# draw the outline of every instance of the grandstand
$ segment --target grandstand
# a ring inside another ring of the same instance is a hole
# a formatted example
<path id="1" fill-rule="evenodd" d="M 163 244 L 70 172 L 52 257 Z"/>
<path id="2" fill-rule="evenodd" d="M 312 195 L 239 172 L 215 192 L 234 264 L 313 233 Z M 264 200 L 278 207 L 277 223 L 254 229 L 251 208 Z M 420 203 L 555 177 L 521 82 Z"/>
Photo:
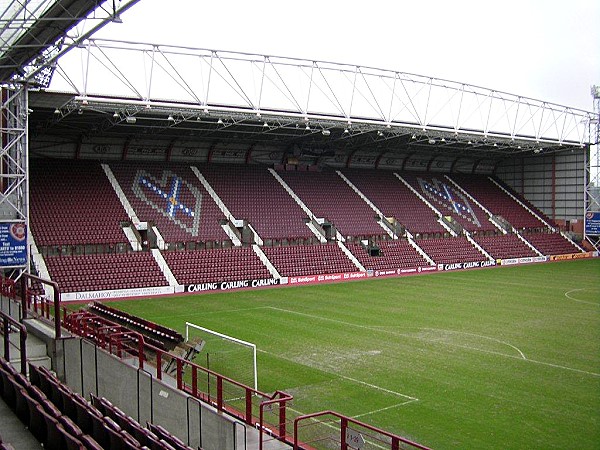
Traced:
<path id="1" fill-rule="evenodd" d="M 56 36 L 44 32 L 46 22 L 76 24 L 91 14 L 101 26 L 138 2 L 127 0 L 104 16 L 97 11 L 56 0 L 44 15 L 26 23 L 25 34 L 9 36 L 11 44 L 0 53 L 3 110 L 2 189 L 0 217 L 10 254 L 3 253 L 3 295 L 12 302 L 20 298 L 17 319 L 26 319 L 28 306 L 42 320 L 49 318 L 53 295 L 55 320 L 53 368 L 59 377 L 29 365 L 19 374 L 2 361 L 3 396 L 25 423 L 45 424 L 36 439 L 54 448 L 141 448 L 143 441 L 154 448 L 221 448 L 253 448 L 254 443 L 237 443 L 238 432 L 259 433 L 260 449 L 267 434 L 273 448 L 288 448 L 296 437 L 284 418 L 289 396 L 285 392 L 264 393 L 200 368 L 141 339 L 140 330 L 157 326 L 143 321 L 132 331 L 127 315 L 117 323 L 85 309 L 68 315 L 61 307 L 69 302 L 157 296 L 174 294 L 257 288 L 598 257 L 597 243 L 584 237 L 583 218 L 591 139 L 588 126 L 597 114 L 453 82 L 363 67 L 361 75 L 366 86 L 339 82 L 352 74 L 346 65 L 207 50 L 92 39 L 95 28 L 62 45 L 71 28 L 56 27 Z M 152 86 L 153 67 L 145 80 L 128 68 L 105 70 L 128 56 L 144 58 L 158 49 L 168 75 Z M 426 448 L 416 443 L 340 415 L 343 449 L 349 424 L 386 438 L 384 446 Z M 186 79 L 189 57 L 222 79 L 217 88 L 205 84 L 197 94 Z M 209 422 L 223 433 L 204 432 L 178 420 L 182 407 L 200 423 L 204 414 L 226 413 L 223 422 Z M 122 374 L 121 394 L 137 405 L 137 412 L 111 403 L 110 369 Z M 145 417 L 143 396 L 155 393 L 172 402 L 156 417 Z M 81 80 L 71 79 L 66 69 L 70 58 L 86 59 L 92 65 Z M 262 63 L 261 98 L 255 99 L 251 69 Z M 430 122 L 419 108 L 444 110 L 439 123 Z M 110 91 L 100 83 L 113 74 L 125 87 Z M 224 404 L 223 384 L 229 384 L 238 403 Z M 87 365 L 92 357 L 107 365 L 89 374 Z M 61 324 L 80 341 L 59 340 Z M 317 68 L 322 78 L 300 77 L 309 67 Z M 357 94 L 369 97 L 362 105 L 346 107 Z M 390 104 L 389 115 L 373 109 L 371 104 Z M 263 422 L 263 414 L 273 414 L 272 423 Z M 135 400 L 127 388 L 138 385 Z M 422 98 L 423 85 L 429 89 L 427 101 Z M 222 74 L 213 58 L 228 69 Z M 167 358 L 175 372 L 165 372 Z M 245 104 L 230 100 L 235 93 Z"/>

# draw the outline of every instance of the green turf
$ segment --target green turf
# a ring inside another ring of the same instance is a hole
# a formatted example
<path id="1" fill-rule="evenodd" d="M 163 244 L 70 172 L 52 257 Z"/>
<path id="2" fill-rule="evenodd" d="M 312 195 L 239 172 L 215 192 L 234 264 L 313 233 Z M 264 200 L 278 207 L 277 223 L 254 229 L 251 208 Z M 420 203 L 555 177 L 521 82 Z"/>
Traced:
<path id="1" fill-rule="evenodd" d="M 279 389 L 294 394 L 294 409 L 303 413 L 331 409 L 436 448 L 600 449 L 600 259 L 384 279 L 335 284 L 152 299 L 111 303 L 115 307 L 183 331 L 186 320 L 254 343 L 258 346 L 259 388 L 266 393 Z"/>

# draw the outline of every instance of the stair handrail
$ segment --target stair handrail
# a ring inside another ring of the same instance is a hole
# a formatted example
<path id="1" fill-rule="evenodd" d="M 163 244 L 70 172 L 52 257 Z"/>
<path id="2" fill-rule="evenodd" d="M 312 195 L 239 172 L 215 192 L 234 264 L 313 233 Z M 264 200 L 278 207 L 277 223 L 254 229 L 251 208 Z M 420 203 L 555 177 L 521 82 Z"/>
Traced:
<path id="1" fill-rule="evenodd" d="M 60 313 L 61 309 L 60 290 L 57 282 L 49 280 L 27 273 L 23 273 L 20 279 L 21 283 L 21 302 L 22 318 L 23 320 L 27 318 L 27 280 L 39 281 L 40 283 L 49 285 L 53 287 L 54 318 L 54 323 L 55 339 L 61 339 L 61 320 Z"/>
<path id="2" fill-rule="evenodd" d="M 27 353 L 26 348 L 27 330 L 24 324 L 21 323 L 9 315 L 0 310 L 0 317 L 2 320 L 2 327 L 4 343 L 4 358 L 8 363 L 10 360 L 10 325 L 18 328 L 20 336 L 20 345 L 21 373 L 26 376 L 27 372 Z"/>

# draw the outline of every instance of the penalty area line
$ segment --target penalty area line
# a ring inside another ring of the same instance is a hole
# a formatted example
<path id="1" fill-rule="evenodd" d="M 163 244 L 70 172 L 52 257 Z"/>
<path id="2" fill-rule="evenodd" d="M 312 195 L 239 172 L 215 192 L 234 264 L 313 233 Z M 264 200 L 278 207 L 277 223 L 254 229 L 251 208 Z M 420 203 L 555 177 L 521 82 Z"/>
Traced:
<path id="1" fill-rule="evenodd" d="M 318 366 L 309 366 L 308 367 L 319 370 L 339 378 L 361 385 L 393 395 L 399 397 L 408 399 L 410 401 L 404 403 L 411 403 L 409 402 L 419 401 L 419 399 L 411 396 L 387 389 L 367 382 L 343 375 L 331 370 L 328 370 L 322 367 Z M 272 356 L 298 364 L 302 364 L 296 360 L 277 354 L 263 350 L 257 348 L 257 352 L 263 353 Z"/>
<path id="2" fill-rule="evenodd" d="M 552 363 L 537 360 L 526 357 L 518 348 L 505 342 L 496 340 L 497 342 L 505 344 L 518 351 L 519 355 L 513 355 L 467 346 L 449 343 L 441 341 L 434 341 L 425 338 L 404 333 L 400 333 L 385 329 L 388 327 L 374 326 L 369 326 L 351 323 L 325 317 L 274 307 L 266 307 L 272 310 L 309 317 L 325 321 L 342 324 L 348 326 L 375 331 L 408 338 L 420 340 L 427 342 L 438 342 L 447 345 L 499 356 L 519 360 L 528 363 L 532 363 L 569 371 L 588 375 L 596 377 L 600 377 L 600 373 L 593 372 Z M 494 340 L 493 338 L 487 338 Z"/>

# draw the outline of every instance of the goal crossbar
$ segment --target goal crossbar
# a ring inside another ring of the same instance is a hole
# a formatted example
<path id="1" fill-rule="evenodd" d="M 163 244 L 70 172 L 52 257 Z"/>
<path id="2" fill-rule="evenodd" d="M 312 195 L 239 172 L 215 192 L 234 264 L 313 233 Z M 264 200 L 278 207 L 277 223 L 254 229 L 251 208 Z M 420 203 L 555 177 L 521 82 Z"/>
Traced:
<path id="1" fill-rule="evenodd" d="M 256 345 L 252 343 L 206 328 L 189 322 L 185 322 L 186 327 L 185 330 L 185 342 L 189 342 L 189 329 L 192 328 L 234 343 L 243 346 L 250 348 L 252 350 L 253 366 L 253 376 L 254 384 L 253 389 L 258 392 L 257 357 Z"/>

